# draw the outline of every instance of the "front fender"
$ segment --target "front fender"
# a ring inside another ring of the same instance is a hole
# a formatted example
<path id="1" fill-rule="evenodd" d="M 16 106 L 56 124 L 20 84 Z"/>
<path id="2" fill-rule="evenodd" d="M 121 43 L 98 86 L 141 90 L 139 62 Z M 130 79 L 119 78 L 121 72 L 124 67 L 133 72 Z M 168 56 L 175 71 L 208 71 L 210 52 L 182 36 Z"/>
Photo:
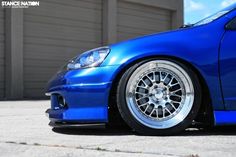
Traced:
<path id="1" fill-rule="evenodd" d="M 196 27 L 188 29 L 184 29 L 177 31 L 168 32 L 159 34 L 155 34 L 131 40 L 112 45 L 111 46 L 111 51 L 104 62 L 103 62 L 102 66 L 113 65 L 119 65 L 119 70 L 118 68 L 117 73 L 127 66 L 138 60 L 149 57 L 162 56 L 173 57 L 178 58 L 187 62 L 197 69 L 202 76 L 204 78 L 210 92 L 212 102 L 214 110 L 223 110 L 224 108 L 220 85 L 218 67 L 218 51 L 220 42 L 223 35 L 224 31 L 221 27 L 217 27 L 217 21 L 216 23 L 202 27 Z"/>

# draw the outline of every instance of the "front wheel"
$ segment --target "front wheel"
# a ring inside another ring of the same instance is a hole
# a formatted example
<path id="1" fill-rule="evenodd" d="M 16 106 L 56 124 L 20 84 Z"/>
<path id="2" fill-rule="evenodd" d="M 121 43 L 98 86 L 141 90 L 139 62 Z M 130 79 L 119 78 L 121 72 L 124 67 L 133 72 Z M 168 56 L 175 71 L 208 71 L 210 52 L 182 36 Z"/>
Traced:
<path id="1" fill-rule="evenodd" d="M 153 135 L 171 135 L 182 131 L 188 127 L 196 116 L 200 106 L 201 100 L 201 89 L 200 84 L 196 75 L 192 70 L 181 63 L 170 59 L 153 59 L 151 60 L 147 60 L 130 67 L 123 75 L 119 83 L 117 90 L 117 106 L 122 117 L 129 126 L 139 133 Z"/>

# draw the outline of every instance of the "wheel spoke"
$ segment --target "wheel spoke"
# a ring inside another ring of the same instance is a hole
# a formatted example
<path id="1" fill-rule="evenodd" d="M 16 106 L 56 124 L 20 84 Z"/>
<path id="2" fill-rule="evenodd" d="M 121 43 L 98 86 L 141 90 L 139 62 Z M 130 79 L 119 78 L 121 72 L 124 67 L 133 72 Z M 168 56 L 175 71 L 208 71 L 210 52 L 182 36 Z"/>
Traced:
<path id="1" fill-rule="evenodd" d="M 174 96 L 182 98 L 182 96 L 175 94 L 171 94 L 169 95 Z"/>
<path id="2" fill-rule="evenodd" d="M 147 78 L 153 83 L 155 80 L 150 78 L 147 74 Z M 153 77 L 154 79 L 154 76 Z"/>
<path id="3" fill-rule="evenodd" d="M 170 82 L 169 80 L 168 86 L 171 86 L 171 82 L 173 81 L 174 77 L 172 75 Z"/>
<path id="4" fill-rule="evenodd" d="M 153 74 L 153 82 L 155 82 L 156 81 L 155 76 L 155 72 L 151 73 Z"/>
<path id="5" fill-rule="evenodd" d="M 171 87 L 178 85 L 180 83 L 176 82 L 178 83 L 170 84 L 170 88 Z"/>
<path id="6" fill-rule="evenodd" d="M 142 100 L 140 99 L 148 98 L 148 96 L 144 96 L 142 97 L 137 99 L 137 101 Z"/>
<path id="7" fill-rule="evenodd" d="M 150 116 L 154 113 L 155 109 L 154 107 L 153 109 L 149 115 Z"/>
<path id="8" fill-rule="evenodd" d="M 168 108 L 163 109 L 165 110 L 170 114 L 172 114 Z"/>
<path id="9" fill-rule="evenodd" d="M 166 75 L 163 81 L 165 84 L 166 79 L 168 78 L 169 74 L 166 74 Z"/>
<path id="10" fill-rule="evenodd" d="M 148 91 L 148 88 L 140 86 L 137 86 L 137 88 L 140 88 Z"/>
<path id="11" fill-rule="evenodd" d="M 144 111 L 145 114 L 150 105 L 148 102 L 147 105 Z"/>
<path id="12" fill-rule="evenodd" d="M 162 75 L 161 71 L 159 72 L 160 76 L 159 74 L 160 80 L 161 83 L 162 81 Z"/>
<path id="13" fill-rule="evenodd" d="M 168 103 L 175 109 L 173 110 L 177 110 L 177 109 L 172 103 Z"/>
<path id="14" fill-rule="evenodd" d="M 165 118 L 165 110 L 162 106 L 162 110 L 163 118 Z"/>
<path id="15" fill-rule="evenodd" d="M 146 89 L 148 86 L 144 80 L 143 79 L 141 80 L 145 86 Z"/>
<path id="16" fill-rule="evenodd" d="M 156 113 L 156 118 L 158 119 L 159 118 L 158 113 L 158 108 L 155 109 Z"/>
<path id="17" fill-rule="evenodd" d="M 148 103 L 144 103 L 144 104 L 138 106 L 141 107 L 147 105 L 148 105 Z"/>
<path id="18" fill-rule="evenodd" d="M 182 89 L 180 88 L 178 89 L 177 89 L 173 91 L 169 92 L 172 94 L 173 92 L 173 94 L 177 92 L 182 91 Z"/>
<path id="19" fill-rule="evenodd" d="M 165 82 L 166 78 L 167 78 L 168 74 L 166 74 L 163 79 L 161 77 L 161 82 Z"/>

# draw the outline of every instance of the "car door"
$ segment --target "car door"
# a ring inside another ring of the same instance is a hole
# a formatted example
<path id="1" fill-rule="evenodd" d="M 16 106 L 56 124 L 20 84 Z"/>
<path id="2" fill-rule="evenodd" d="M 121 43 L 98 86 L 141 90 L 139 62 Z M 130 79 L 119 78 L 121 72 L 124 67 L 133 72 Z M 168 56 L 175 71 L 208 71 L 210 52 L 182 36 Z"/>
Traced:
<path id="1" fill-rule="evenodd" d="M 227 24 L 225 28 L 226 30 L 221 42 L 219 60 L 220 58 L 219 64 L 220 62 L 220 76 L 222 88 L 222 94 L 224 98 L 225 105 L 227 110 L 236 110 L 236 16 L 234 19 Z"/>

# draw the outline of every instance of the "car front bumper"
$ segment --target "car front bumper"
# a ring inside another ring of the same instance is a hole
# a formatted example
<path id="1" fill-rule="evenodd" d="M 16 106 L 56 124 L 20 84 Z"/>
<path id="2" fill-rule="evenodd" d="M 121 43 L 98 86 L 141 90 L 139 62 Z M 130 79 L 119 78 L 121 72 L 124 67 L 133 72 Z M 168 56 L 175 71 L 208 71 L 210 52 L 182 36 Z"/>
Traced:
<path id="1" fill-rule="evenodd" d="M 51 122 L 57 122 L 78 123 L 82 124 L 87 123 L 104 123 L 108 122 L 108 100 L 113 78 L 119 66 L 106 66 L 104 67 L 98 67 L 67 71 L 62 71 L 57 74 L 49 81 L 46 95 L 50 95 L 51 99 L 51 108 L 46 111 L 46 115 L 47 114 Z M 65 106 L 60 105 L 59 97 L 62 98 Z"/>

